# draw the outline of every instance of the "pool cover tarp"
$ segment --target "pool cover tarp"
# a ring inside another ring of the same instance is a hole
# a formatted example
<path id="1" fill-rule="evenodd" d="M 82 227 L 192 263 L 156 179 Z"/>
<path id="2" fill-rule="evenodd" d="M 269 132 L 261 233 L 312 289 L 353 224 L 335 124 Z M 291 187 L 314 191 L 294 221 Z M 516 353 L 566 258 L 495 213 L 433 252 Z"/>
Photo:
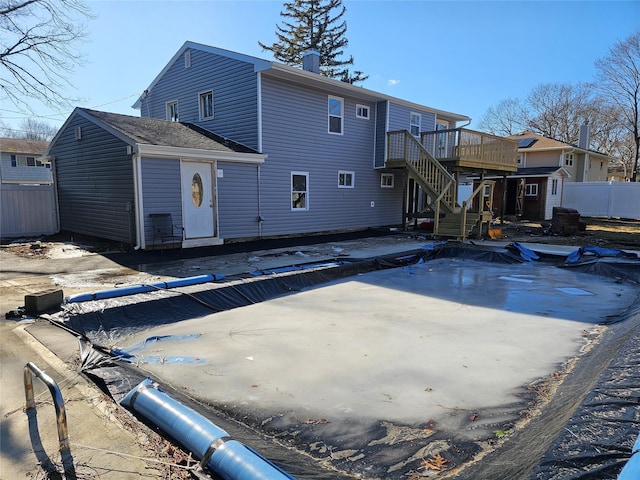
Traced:
<path id="1" fill-rule="evenodd" d="M 122 349 L 108 347 L 115 339 L 122 338 L 152 326 L 170 324 L 258 303 L 332 281 L 377 270 L 410 266 L 435 259 L 451 258 L 505 264 L 513 264 L 536 261 L 529 252 L 513 245 L 500 251 L 454 243 L 428 245 L 425 249 L 397 256 L 339 262 L 335 265 L 278 273 L 265 272 L 229 279 L 224 283 L 213 283 L 170 291 L 158 291 L 135 296 L 92 301 L 67 306 L 66 310 L 53 318 L 53 322 L 60 322 L 80 335 L 83 370 L 118 401 L 143 379 L 144 375 L 126 355 L 134 349 L 144 348 L 144 342 L 126 346 Z M 531 479 L 562 478 L 581 479 L 614 478 L 630 455 L 629 441 L 638 435 L 638 413 L 630 407 L 638 404 L 637 368 L 629 368 L 629 364 L 637 366 L 640 360 L 637 356 L 640 346 L 635 338 L 630 338 L 625 350 L 611 367 L 612 378 L 603 377 L 598 384 L 603 389 L 595 389 L 575 413 L 565 435 L 560 436 L 535 470 Z M 619 282 L 639 283 L 640 279 L 640 264 L 633 258 L 593 258 L 589 256 L 568 265 L 556 265 L 612 278 Z M 311 465 L 296 467 L 298 460 L 285 458 L 280 464 L 291 462 L 287 470 L 299 477 L 301 471 L 308 472 L 306 478 L 342 478 L 339 474 L 330 474 L 322 468 L 316 476 Z M 469 442 L 459 441 L 459 458 L 451 458 L 452 462 L 464 462 L 480 452 Z M 212 415 L 220 417 L 224 415 L 176 392 L 183 400 Z M 592 438 L 575 434 L 586 430 L 601 442 L 592 449 L 587 448 Z M 298 441 L 311 442 L 313 437 L 300 433 Z M 384 456 L 386 451 L 382 445 L 371 449 Z M 614 423 L 592 421 L 604 415 Z M 268 452 L 264 455 L 273 458 L 276 452 Z M 620 321 L 619 316 L 607 321 Z M 321 432 L 322 424 L 315 428 Z M 465 479 L 464 472 L 458 478 Z"/>

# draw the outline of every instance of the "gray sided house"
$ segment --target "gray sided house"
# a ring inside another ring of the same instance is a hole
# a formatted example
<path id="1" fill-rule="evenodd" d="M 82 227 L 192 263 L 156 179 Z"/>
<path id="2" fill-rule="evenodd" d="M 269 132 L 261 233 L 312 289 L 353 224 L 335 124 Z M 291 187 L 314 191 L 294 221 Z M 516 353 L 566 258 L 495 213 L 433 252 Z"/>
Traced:
<path id="1" fill-rule="evenodd" d="M 52 143 L 49 153 L 57 169 L 61 229 L 113 239 L 145 248 L 158 246 L 152 225 L 158 214 L 168 214 L 182 237 L 183 248 L 231 241 L 403 225 L 431 209 L 451 216 L 452 222 L 466 224 L 455 197 L 456 169 L 477 167 L 485 171 L 515 170 L 515 142 L 508 142 L 513 159 L 504 153 L 499 142 L 491 138 L 493 148 L 484 148 L 484 135 L 457 127 L 458 122 L 471 121 L 468 117 L 427 107 L 325 77 L 318 73 L 186 41 L 135 103 L 142 117 L 130 117 L 76 108 Z"/>
<path id="2" fill-rule="evenodd" d="M 253 148 L 267 157 L 259 172 L 259 189 L 237 182 L 235 172 L 225 170 L 218 179 L 219 188 L 233 182 L 235 186 L 227 195 L 219 195 L 218 213 L 221 237 L 225 239 L 295 235 L 397 225 L 403 222 L 403 200 L 405 189 L 403 171 L 385 168 L 388 131 L 409 130 L 417 136 L 421 131 L 455 127 L 458 121 L 469 121 L 467 117 L 430 108 L 325 77 L 317 73 L 187 41 L 154 80 L 135 104 L 143 117 L 193 123 L 207 130 Z M 252 225 L 242 216 L 251 200 Z"/>
<path id="3" fill-rule="evenodd" d="M 219 203 L 236 205 L 237 210 L 229 229 L 236 225 L 247 226 L 246 233 L 258 236 L 255 207 L 258 188 L 259 168 L 265 157 L 251 149 L 203 130 L 195 125 L 122 115 L 76 108 L 51 143 L 48 153 L 55 167 L 57 182 L 61 229 L 113 240 L 144 249 L 162 246 L 167 241 L 154 231 L 154 217 L 170 219 L 172 242 L 187 247 L 210 245 L 222 242 L 222 225 L 218 215 Z"/>

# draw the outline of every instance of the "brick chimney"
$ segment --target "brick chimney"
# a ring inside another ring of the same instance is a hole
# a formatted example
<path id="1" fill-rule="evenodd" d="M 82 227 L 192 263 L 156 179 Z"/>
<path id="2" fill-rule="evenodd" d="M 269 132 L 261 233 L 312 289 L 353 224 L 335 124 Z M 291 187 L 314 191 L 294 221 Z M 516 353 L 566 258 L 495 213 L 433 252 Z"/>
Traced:
<path id="1" fill-rule="evenodd" d="M 313 49 L 303 53 L 303 69 L 310 72 L 320 74 L 320 55 L 318 51 Z"/>

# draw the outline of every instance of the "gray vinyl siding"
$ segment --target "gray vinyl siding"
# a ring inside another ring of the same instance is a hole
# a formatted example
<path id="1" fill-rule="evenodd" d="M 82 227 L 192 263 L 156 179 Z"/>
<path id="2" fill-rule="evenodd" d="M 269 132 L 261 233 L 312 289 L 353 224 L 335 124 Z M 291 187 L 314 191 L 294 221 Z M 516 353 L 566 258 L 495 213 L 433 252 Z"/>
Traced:
<path id="1" fill-rule="evenodd" d="M 386 158 L 386 134 L 387 130 L 386 128 L 387 120 L 388 102 L 384 101 L 377 102 L 376 113 L 376 133 L 375 156 L 375 167 L 378 168 L 384 167 Z"/>
<path id="2" fill-rule="evenodd" d="M 258 166 L 238 163 L 218 162 L 217 169 L 222 172 L 222 177 L 217 179 L 219 231 L 219 236 L 224 239 L 242 238 L 246 239 L 259 237 L 260 233 L 258 220 L 259 212 Z"/>
<path id="3" fill-rule="evenodd" d="M 166 102 L 178 101 L 179 118 L 181 122 L 195 123 L 215 133 L 255 149 L 258 149 L 257 84 L 257 75 L 252 64 L 202 51 L 191 49 L 191 67 L 185 68 L 183 56 L 179 57 L 148 94 L 141 106 L 141 116 L 166 119 Z M 201 122 L 199 116 L 199 94 L 213 90 L 214 119 Z"/>
<path id="4" fill-rule="evenodd" d="M 406 130 L 410 130 L 410 116 L 412 112 L 421 114 L 421 131 L 431 131 L 435 130 L 435 113 L 417 108 L 411 108 L 393 103 L 389 103 L 389 122 L 388 131 Z"/>
<path id="5" fill-rule="evenodd" d="M 135 244 L 135 234 L 133 213 L 134 197 L 133 170 L 131 156 L 127 154 L 127 144 L 79 115 L 75 115 L 69 121 L 50 152 L 56 172 L 61 230 L 94 236 L 131 244 Z M 78 126 L 82 128 L 82 140 L 75 140 L 75 130 Z"/>
<path id="6" fill-rule="evenodd" d="M 143 157 L 141 160 L 143 205 L 145 240 L 147 246 L 152 245 L 153 239 L 152 223 L 150 213 L 171 213 L 173 224 L 182 229 L 182 204 L 180 158 L 153 158 Z"/>
<path id="7" fill-rule="evenodd" d="M 263 235 L 268 236 L 384 226 L 397 223 L 400 216 L 402 194 L 398 179 L 394 189 L 381 189 L 380 175 L 373 167 L 374 162 L 376 121 L 355 118 L 355 106 L 363 101 L 344 97 L 343 135 L 328 134 L 327 99 L 331 92 L 310 89 L 269 78 L 265 74 L 262 85 L 263 147 L 268 158 L 262 168 L 262 210 L 264 218 Z M 309 172 L 308 211 L 291 211 L 291 171 Z M 338 188 L 338 174 L 340 170 L 355 172 L 355 189 Z M 370 103 L 370 111 L 375 112 L 375 103 Z"/>

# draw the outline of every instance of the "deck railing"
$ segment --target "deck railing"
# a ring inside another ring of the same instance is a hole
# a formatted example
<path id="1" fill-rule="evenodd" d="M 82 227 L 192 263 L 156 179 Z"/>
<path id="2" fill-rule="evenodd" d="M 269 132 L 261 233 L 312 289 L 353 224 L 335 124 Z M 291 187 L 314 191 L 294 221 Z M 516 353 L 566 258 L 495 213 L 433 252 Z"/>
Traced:
<path id="1" fill-rule="evenodd" d="M 517 153 L 518 145 L 515 141 L 501 137 L 462 128 L 455 128 L 421 133 L 421 142 L 425 149 L 439 161 L 454 166 L 466 167 L 482 169 L 494 169 L 510 171 L 517 171 Z"/>
<path id="2" fill-rule="evenodd" d="M 387 157 L 387 166 L 406 166 L 414 177 L 436 200 L 438 206 L 442 205 L 446 211 L 454 211 L 456 204 L 456 184 L 455 179 L 420 143 L 417 139 L 406 130 L 388 132 Z"/>

